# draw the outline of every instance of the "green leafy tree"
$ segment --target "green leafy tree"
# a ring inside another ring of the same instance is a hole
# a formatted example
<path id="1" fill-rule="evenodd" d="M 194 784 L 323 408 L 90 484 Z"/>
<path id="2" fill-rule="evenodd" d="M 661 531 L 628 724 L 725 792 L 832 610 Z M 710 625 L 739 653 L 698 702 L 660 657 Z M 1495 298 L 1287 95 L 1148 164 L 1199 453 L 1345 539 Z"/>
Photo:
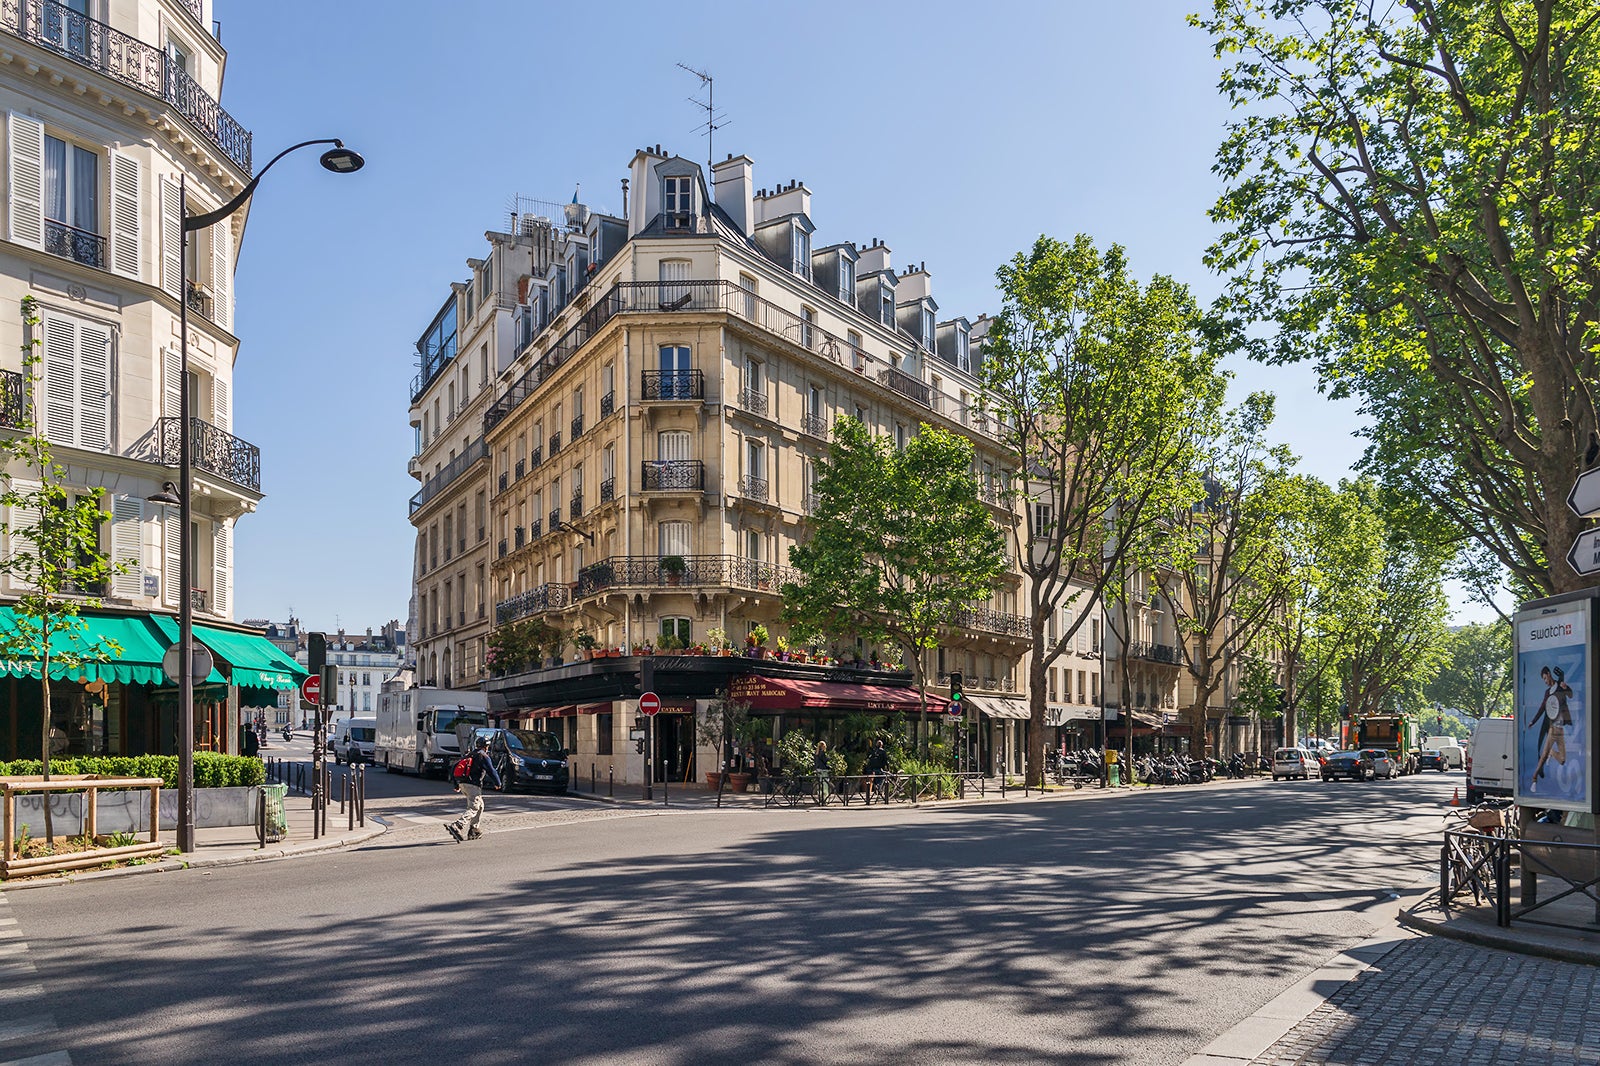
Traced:
<path id="1" fill-rule="evenodd" d="M 1563 499 L 1596 447 L 1600 293 L 1600 142 L 1593 123 L 1600 110 L 1600 0 L 1409 0 L 1387 5 L 1358 0 L 1214 0 L 1209 14 L 1193 16 L 1226 64 L 1220 86 L 1238 114 L 1218 152 L 1216 169 L 1227 184 L 1211 215 L 1224 228 L 1207 261 L 1230 279 L 1220 305 L 1253 357 L 1273 362 L 1313 361 L 1328 392 L 1358 399 L 1369 423 L 1365 469 L 1432 512 L 1437 544 L 1475 539 L 1509 571 L 1515 586 L 1545 595 L 1596 584 L 1572 572 L 1563 555 L 1582 526 Z M 1245 328 L 1262 320 L 1277 324 L 1274 331 Z"/>
<path id="2" fill-rule="evenodd" d="M 107 661 L 123 651 L 114 640 L 91 638 L 79 610 L 101 606 L 95 593 L 118 570 L 100 550 L 100 526 L 111 517 L 99 507 L 104 489 L 68 490 L 66 470 L 54 462 L 51 445 L 37 423 L 33 399 L 39 386 L 40 319 L 36 303 L 30 296 L 21 302 L 25 339 L 22 349 L 25 405 L 18 415 L 17 433 L 0 438 L 0 502 L 7 516 L 0 523 L 9 549 L 0 560 L 0 570 L 19 594 L 11 606 L 14 626 L 0 633 L 0 657 L 38 664 L 41 702 L 41 758 L 43 779 L 51 779 L 51 677 L 66 676 L 88 664 Z M 54 836 L 50 804 L 44 804 L 46 843 Z"/>
<path id="3" fill-rule="evenodd" d="M 989 598 L 1005 567 L 1004 542 L 986 506 L 980 501 L 973 466 L 974 447 L 968 439 L 925 423 L 900 449 L 889 439 L 871 434 L 859 420 L 847 416 L 836 421 L 827 457 L 820 459 L 808 539 L 790 548 L 790 560 L 805 579 L 783 585 L 784 618 L 803 634 L 853 632 L 874 642 L 898 646 L 911 669 L 925 710 L 927 678 L 923 652 L 937 646 L 941 632 L 957 621 L 961 610 Z"/>
<path id="4" fill-rule="evenodd" d="M 1068 244 L 1044 236 L 997 271 L 1003 307 L 983 341 L 983 402 L 1014 462 L 1005 497 L 1025 518 L 1012 529 L 1016 556 L 1026 578 L 1030 627 L 1030 717 L 1026 773 L 1042 788 L 1048 670 L 1071 645 L 1127 570 L 1129 547 L 1169 512 L 1175 472 L 1182 470 L 1195 427 L 1217 410 L 1225 386 L 1212 356 L 1200 343 L 1198 311 L 1186 288 L 1159 274 L 1144 286 L 1130 276 L 1122 247 L 1099 252 L 1085 235 Z"/>
<path id="5" fill-rule="evenodd" d="M 1435 704 L 1460 711 L 1475 718 L 1507 714 L 1511 709 L 1511 630 L 1509 624 L 1500 622 L 1486 625 L 1466 625 L 1450 633 L 1440 670 L 1426 689 L 1426 698 Z"/>

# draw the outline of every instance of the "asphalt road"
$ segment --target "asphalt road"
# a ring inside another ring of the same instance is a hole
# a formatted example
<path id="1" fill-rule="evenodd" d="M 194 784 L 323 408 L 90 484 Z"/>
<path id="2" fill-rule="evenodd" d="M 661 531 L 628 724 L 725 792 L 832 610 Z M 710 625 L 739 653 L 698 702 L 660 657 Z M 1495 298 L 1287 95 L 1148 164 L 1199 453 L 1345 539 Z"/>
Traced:
<path id="1" fill-rule="evenodd" d="M 647 812 L 582 806 L 511 813 L 491 794 L 488 838 L 458 846 L 432 822 L 394 830 L 363 849 L 284 861 L 4 893 L 29 952 L 58 1031 L 30 1046 L 22 1036 L 3 1058 L 66 1049 L 74 1062 L 871 1063 L 1177 1063 L 1341 949 L 1369 936 L 1391 891 L 1426 877 L 1435 860 L 1442 809 L 1460 774 L 1368 783 L 1262 782 L 1089 798 L 915 809 Z"/>

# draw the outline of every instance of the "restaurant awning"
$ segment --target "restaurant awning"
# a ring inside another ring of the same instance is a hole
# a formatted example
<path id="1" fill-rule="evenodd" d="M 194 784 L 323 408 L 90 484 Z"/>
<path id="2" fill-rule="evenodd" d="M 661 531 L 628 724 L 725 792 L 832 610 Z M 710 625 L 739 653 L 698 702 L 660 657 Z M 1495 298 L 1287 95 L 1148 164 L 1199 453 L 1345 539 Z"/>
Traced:
<path id="1" fill-rule="evenodd" d="M 732 679 L 729 688 L 730 698 L 748 702 L 753 711 L 788 711 L 812 709 L 825 709 L 855 711 L 891 711 L 914 712 L 921 706 L 917 690 L 877 685 L 772 677 L 760 675 L 746 675 Z M 942 712 L 947 702 L 943 697 L 929 694 L 926 705 L 930 712 Z"/>
<path id="2" fill-rule="evenodd" d="M 1031 716 L 1030 710 L 1021 699 L 973 695 L 968 694 L 964 698 L 983 714 L 993 718 L 1019 720 L 1028 720 Z"/>
<path id="3" fill-rule="evenodd" d="M 193 626 L 195 638 L 231 668 L 231 684 L 242 687 L 282 690 L 296 689 L 308 673 L 275 645 L 258 635 L 220 629 L 197 623 Z M 176 620 L 169 616 L 154 614 L 153 619 L 172 642 L 177 642 L 179 630 Z"/>
<path id="4" fill-rule="evenodd" d="M 72 630 L 53 634 L 50 643 L 52 679 L 151 684 L 166 683 L 161 662 L 169 643 L 152 623 L 150 615 L 102 615 L 85 612 L 78 616 L 79 625 Z M 0 659 L 0 675 L 39 678 L 39 659 Z M 21 632 L 19 620 L 12 609 L 4 608 L 0 610 L 0 639 L 15 649 Z M 103 649 L 107 661 L 68 666 L 53 658 L 61 654 L 95 654 Z M 109 650 L 113 644 L 121 651 Z"/>

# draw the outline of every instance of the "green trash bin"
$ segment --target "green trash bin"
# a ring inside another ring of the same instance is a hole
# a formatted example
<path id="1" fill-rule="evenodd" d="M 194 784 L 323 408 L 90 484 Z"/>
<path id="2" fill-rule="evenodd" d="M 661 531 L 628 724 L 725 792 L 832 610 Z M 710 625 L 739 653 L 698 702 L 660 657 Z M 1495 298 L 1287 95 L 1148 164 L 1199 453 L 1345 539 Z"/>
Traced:
<path id="1" fill-rule="evenodd" d="M 1113 787 L 1120 787 L 1120 764 L 1114 764 L 1108 767 L 1108 777 L 1109 785 Z"/>
<path id="2" fill-rule="evenodd" d="M 258 824 L 258 829 L 264 832 L 265 838 L 262 843 L 280 842 L 287 836 L 287 824 L 285 808 L 285 801 L 288 788 L 287 783 L 268 783 L 260 786 L 262 799 L 265 808 L 263 822 Z"/>

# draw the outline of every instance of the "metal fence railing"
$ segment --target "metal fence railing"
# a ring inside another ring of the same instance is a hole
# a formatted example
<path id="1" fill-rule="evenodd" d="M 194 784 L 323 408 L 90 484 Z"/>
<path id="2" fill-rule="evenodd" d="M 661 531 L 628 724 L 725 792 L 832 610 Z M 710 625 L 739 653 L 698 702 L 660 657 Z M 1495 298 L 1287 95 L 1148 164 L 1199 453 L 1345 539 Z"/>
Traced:
<path id="1" fill-rule="evenodd" d="M 1531 839 L 1474 830 L 1446 830 L 1440 857 L 1440 905 L 1447 910 L 1467 905 L 1468 896 L 1474 906 L 1493 906 L 1497 926 L 1508 927 L 1516 921 L 1559 926 L 1588 927 L 1600 921 L 1600 845 L 1548 839 Z M 1564 901 L 1586 901 L 1592 905 L 1592 913 L 1585 907 L 1574 913 L 1546 909 Z M 1541 878 L 1553 881 L 1556 891 L 1546 894 L 1538 889 Z M 1521 886 L 1513 903 L 1512 876 L 1518 877 Z"/>
<path id="2" fill-rule="evenodd" d="M 823 806 L 832 803 L 841 805 L 901 802 L 915 804 L 923 801 L 964 798 L 974 790 L 981 798 L 987 781 L 980 772 L 952 772 L 940 773 L 833 776 L 828 774 L 799 773 L 764 776 L 759 779 L 765 807 Z"/>

